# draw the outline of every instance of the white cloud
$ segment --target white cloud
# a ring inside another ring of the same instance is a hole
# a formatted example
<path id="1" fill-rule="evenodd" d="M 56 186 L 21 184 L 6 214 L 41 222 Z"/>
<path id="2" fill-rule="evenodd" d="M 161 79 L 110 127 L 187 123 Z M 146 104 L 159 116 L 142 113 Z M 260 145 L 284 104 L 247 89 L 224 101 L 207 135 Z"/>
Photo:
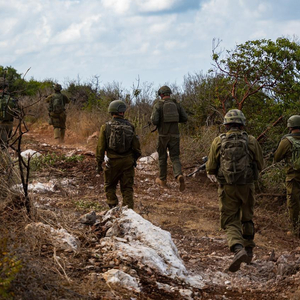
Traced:
<path id="1" fill-rule="evenodd" d="M 130 6 L 132 1 L 130 0 L 102 0 L 102 1 L 104 8 L 108 8 L 113 10 L 114 11 L 118 14 L 123 14 L 129 11 Z"/>
<path id="2" fill-rule="evenodd" d="M 141 81 L 154 82 L 158 85 L 163 82 L 181 82 L 188 73 L 207 71 L 211 66 L 212 38 L 218 38 L 222 40 L 221 46 L 226 49 L 232 49 L 238 43 L 242 43 L 248 40 L 266 38 L 275 39 L 282 35 L 291 37 L 300 33 L 300 17 L 294 11 L 299 11 L 300 3 L 295 0 L 288 0 L 288 5 L 285 4 L 287 0 L 255 0 L 251 1 L 239 0 L 202 0 L 198 9 L 195 0 L 76 0 L 11 0 L 4 5 L 0 4 L 1 23 L 5 25 L 0 27 L 0 45 L 1 65 L 15 67 L 20 74 L 31 67 L 29 75 L 39 80 L 52 77 L 62 82 L 65 78 L 73 79 L 78 76 L 89 79 L 95 74 L 100 75 L 102 82 L 122 82 L 129 87 L 139 74 Z"/>
<path id="3" fill-rule="evenodd" d="M 173 0 L 135 0 L 136 3 L 138 7 L 141 12 L 151 12 L 164 10 L 171 9 L 173 5 L 177 3 L 179 1 Z"/>

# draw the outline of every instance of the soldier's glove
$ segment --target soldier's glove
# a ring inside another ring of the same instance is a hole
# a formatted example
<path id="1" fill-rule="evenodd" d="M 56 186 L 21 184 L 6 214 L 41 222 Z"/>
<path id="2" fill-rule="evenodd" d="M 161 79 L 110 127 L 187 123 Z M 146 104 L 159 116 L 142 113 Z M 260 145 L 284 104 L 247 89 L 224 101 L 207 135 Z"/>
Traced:
<path id="1" fill-rule="evenodd" d="M 207 174 L 207 176 L 211 182 L 216 183 L 217 181 L 217 179 L 215 175 Z"/>
<path id="2" fill-rule="evenodd" d="M 99 174 L 103 171 L 102 164 L 98 164 L 96 170 L 97 174 Z"/>

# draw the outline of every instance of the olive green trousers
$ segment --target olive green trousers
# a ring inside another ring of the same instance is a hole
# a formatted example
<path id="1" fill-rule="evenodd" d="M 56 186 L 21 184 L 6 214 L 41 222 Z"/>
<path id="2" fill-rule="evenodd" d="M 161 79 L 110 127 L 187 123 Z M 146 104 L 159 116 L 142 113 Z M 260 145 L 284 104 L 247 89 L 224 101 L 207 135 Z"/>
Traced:
<path id="1" fill-rule="evenodd" d="M 164 136 L 160 135 L 159 137 L 157 149 L 158 154 L 159 158 L 159 177 L 162 181 L 167 179 L 167 162 L 168 156 L 167 149 L 169 152 L 170 157 L 172 164 L 173 170 L 173 174 L 175 178 L 182 174 L 181 164 L 179 156 L 180 156 L 180 139 L 178 135 L 174 136 L 170 135 Z"/>
<path id="2" fill-rule="evenodd" d="M 232 252 L 235 244 L 240 244 L 246 247 L 255 247 L 254 238 L 255 233 L 253 220 L 255 197 L 254 199 L 255 189 L 254 184 L 234 185 L 224 184 L 220 184 L 218 190 L 219 202 L 220 216 L 221 228 L 225 230 L 229 247 Z"/>
<path id="3" fill-rule="evenodd" d="M 132 209 L 134 208 L 133 192 L 134 176 L 134 160 L 132 156 L 127 157 L 110 159 L 106 164 L 104 171 L 104 188 L 106 195 L 108 205 L 118 205 L 118 198 L 116 194 L 116 188 L 118 183 L 120 184 L 120 188 L 123 199 L 123 206 L 127 206 Z"/>
<path id="4" fill-rule="evenodd" d="M 288 213 L 289 211 L 289 217 L 293 227 L 294 233 L 298 236 L 300 236 L 300 182 L 296 179 L 287 179 L 286 182 L 287 203 Z"/>
<path id="5" fill-rule="evenodd" d="M 66 115 L 65 113 L 61 113 L 61 114 L 54 116 L 55 115 L 50 116 L 50 124 L 53 125 L 54 129 L 54 138 L 60 142 L 64 142 L 65 135 L 66 121 Z"/>

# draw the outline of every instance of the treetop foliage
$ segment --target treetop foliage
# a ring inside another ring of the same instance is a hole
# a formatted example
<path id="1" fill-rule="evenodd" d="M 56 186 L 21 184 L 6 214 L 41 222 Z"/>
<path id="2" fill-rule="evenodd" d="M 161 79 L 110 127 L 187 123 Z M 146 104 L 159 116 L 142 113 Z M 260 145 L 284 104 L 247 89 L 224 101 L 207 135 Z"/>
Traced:
<path id="1" fill-rule="evenodd" d="M 264 92 L 268 97 L 272 97 L 274 101 L 281 102 L 295 100 L 297 99 L 300 91 L 299 83 L 300 79 L 300 48 L 299 43 L 282 37 L 275 41 L 264 39 L 244 42 L 244 44 L 236 45 L 235 49 L 226 51 L 225 57 L 221 59 L 221 53 L 216 52 L 218 45 L 213 49 L 213 59 L 215 63 L 215 70 L 230 79 L 230 91 L 231 97 L 235 100 L 237 108 L 242 109 L 246 99 L 260 91 Z"/>

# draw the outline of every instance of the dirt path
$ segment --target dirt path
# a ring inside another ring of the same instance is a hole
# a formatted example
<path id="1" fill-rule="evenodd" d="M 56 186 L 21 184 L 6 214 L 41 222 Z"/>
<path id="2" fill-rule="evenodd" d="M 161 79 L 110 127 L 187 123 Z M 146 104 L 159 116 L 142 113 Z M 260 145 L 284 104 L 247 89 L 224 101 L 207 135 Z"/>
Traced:
<path id="1" fill-rule="evenodd" d="M 170 232 L 182 258 L 188 270 L 195 274 L 203 274 L 211 281 L 196 299 L 300 299 L 299 285 L 300 281 L 300 276 L 295 261 L 299 261 L 300 253 L 300 240 L 287 235 L 288 227 L 286 216 L 285 203 L 280 199 L 259 196 L 255 212 L 256 240 L 255 256 L 252 265 L 242 265 L 241 270 L 233 274 L 226 271 L 232 256 L 228 249 L 224 232 L 219 229 L 219 216 L 217 194 L 217 186 L 209 182 L 204 174 L 186 180 L 186 190 L 183 194 L 179 192 L 177 183 L 172 178 L 170 168 L 168 188 L 157 187 L 154 183 L 157 172 L 157 163 L 149 164 L 139 163 L 136 172 L 134 192 L 135 202 L 135 211 L 156 225 Z M 53 178 L 66 178 L 74 180 L 75 194 L 61 188 L 61 193 L 50 194 L 42 197 L 34 196 L 34 200 L 43 205 L 48 206 L 48 214 L 45 209 L 39 217 L 51 225 L 57 223 L 57 217 L 49 217 L 50 212 L 60 215 L 60 222 L 72 229 L 72 220 L 85 212 L 89 211 L 97 205 L 100 210 L 107 209 L 103 189 L 103 178 L 95 175 L 95 159 L 93 155 L 93 147 L 77 145 L 70 140 L 63 146 L 53 146 L 50 131 L 42 131 L 30 131 L 25 139 L 26 147 L 44 153 L 83 155 L 85 159 L 81 162 L 61 162 L 50 169 L 33 175 L 39 180 L 46 182 Z M 120 299 L 102 284 L 103 294 L 94 292 L 95 287 L 87 283 L 87 262 L 89 258 L 89 249 L 97 246 L 97 241 L 90 237 L 89 232 L 81 233 L 81 238 L 84 245 L 86 256 L 74 257 L 73 261 L 67 269 L 69 277 L 82 286 L 93 291 L 95 297 L 85 291 L 86 299 Z M 52 265 L 53 261 L 49 248 L 45 246 L 41 253 L 31 252 L 32 256 L 36 255 L 35 260 L 37 264 L 42 263 Z M 293 257 L 293 270 L 288 272 L 278 271 L 278 258 L 285 255 L 288 262 Z M 149 290 L 145 295 L 141 295 L 139 299 L 177 299 L 170 295 Z M 48 276 L 53 282 L 48 286 L 55 286 L 55 274 Z M 56 288 L 53 299 L 59 299 L 60 291 Z M 106 268 L 99 262 L 99 267 L 102 271 Z M 72 291 L 72 286 L 65 289 Z M 21 288 L 19 292 L 25 294 Z M 28 257 L 28 262 L 33 258 Z M 69 299 L 77 299 L 75 296 Z"/>

